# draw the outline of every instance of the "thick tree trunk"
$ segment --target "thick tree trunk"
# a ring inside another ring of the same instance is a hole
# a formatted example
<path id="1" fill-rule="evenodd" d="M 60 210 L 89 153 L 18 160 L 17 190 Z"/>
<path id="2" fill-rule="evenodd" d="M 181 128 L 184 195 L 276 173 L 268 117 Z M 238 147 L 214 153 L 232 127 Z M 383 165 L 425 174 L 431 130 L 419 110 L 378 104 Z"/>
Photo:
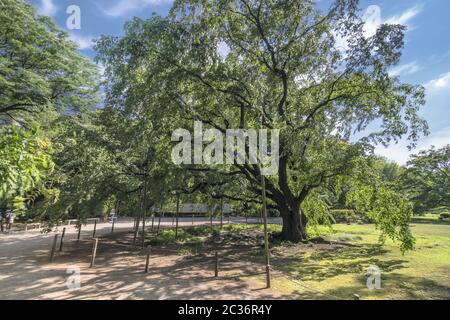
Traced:
<path id="1" fill-rule="evenodd" d="M 296 242 L 307 240 L 308 236 L 306 230 L 307 220 L 305 215 L 301 210 L 301 205 L 311 188 L 303 187 L 303 188 L 298 197 L 295 197 L 289 186 L 288 179 L 288 160 L 287 156 L 281 156 L 279 160 L 279 184 L 280 190 L 274 190 L 273 199 L 276 203 L 278 207 L 283 220 L 282 238 L 289 241 Z M 283 144 L 281 141 L 280 146 L 280 153 L 283 154 Z"/>
<path id="2" fill-rule="evenodd" d="M 308 239 L 308 237 L 306 229 L 307 221 L 306 217 L 299 207 L 299 205 L 294 206 L 291 208 L 285 205 L 280 206 L 280 211 L 282 218 L 283 222 L 282 233 L 282 238 L 286 240 L 294 242 L 298 242 L 303 241 Z"/>

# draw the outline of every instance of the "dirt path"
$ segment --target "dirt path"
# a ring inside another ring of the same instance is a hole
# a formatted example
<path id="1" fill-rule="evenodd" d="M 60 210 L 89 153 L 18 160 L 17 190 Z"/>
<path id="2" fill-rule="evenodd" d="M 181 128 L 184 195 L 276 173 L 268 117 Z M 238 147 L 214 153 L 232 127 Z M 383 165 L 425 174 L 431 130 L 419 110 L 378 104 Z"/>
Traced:
<path id="1" fill-rule="evenodd" d="M 221 274 L 220 278 L 214 278 L 214 259 L 209 255 L 195 256 L 181 256 L 173 252 L 153 251 L 148 275 L 144 273 L 145 257 L 141 253 L 139 248 L 119 244 L 115 237 L 122 237 L 120 243 L 129 241 L 133 233 L 125 231 L 132 229 L 132 221 L 116 222 L 114 237 L 101 238 L 95 268 L 89 269 L 89 263 L 91 247 L 92 225 L 83 228 L 82 241 L 76 242 L 77 231 L 72 227 L 67 228 L 63 253 L 58 252 L 53 263 L 49 263 L 49 252 L 54 234 L 43 235 L 35 231 L 26 233 L 18 233 L 0 236 L 0 299 L 256 299 L 295 298 L 280 294 L 271 290 L 263 289 L 259 285 L 236 277 L 235 274 L 250 269 L 253 273 L 264 272 L 260 265 L 223 259 L 220 264 Z M 80 270 L 80 289 L 69 289 L 67 285 L 73 277 L 68 269 Z M 97 235 L 105 235 L 110 233 L 111 224 L 102 223 L 97 225 Z M 191 224 L 190 219 L 180 222 L 181 226 Z M 167 226 L 171 225 L 171 218 L 162 223 Z M 197 225 L 208 221 L 196 221 Z"/>

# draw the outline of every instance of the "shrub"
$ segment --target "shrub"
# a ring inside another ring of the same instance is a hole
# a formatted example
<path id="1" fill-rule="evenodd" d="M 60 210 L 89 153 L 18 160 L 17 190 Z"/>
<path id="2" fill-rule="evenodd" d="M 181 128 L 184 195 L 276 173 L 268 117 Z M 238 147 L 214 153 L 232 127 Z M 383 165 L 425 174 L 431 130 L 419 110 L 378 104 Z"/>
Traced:
<path id="1" fill-rule="evenodd" d="M 439 219 L 443 220 L 444 219 L 450 219 L 450 213 L 441 213 Z"/>
<path id="2" fill-rule="evenodd" d="M 354 222 L 357 220 L 355 211 L 350 209 L 334 209 L 336 210 L 331 210 L 331 214 L 333 218 L 336 223 L 343 223 Z"/>
<path id="3" fill-rule="evenodd" d="M 355 211 L 356 210 L 350 209 L 334 209 L 329 211 L 332 217 L 336 223 L 366 223 L 370 222 L 370 219 L 364 215 Z"/>

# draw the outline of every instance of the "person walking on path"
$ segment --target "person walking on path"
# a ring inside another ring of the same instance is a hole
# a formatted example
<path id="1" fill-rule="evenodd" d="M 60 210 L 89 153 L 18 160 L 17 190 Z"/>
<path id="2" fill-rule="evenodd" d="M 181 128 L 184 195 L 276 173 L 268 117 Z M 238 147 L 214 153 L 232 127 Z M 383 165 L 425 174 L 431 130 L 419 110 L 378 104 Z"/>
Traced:
<path id="1" fill-rule="evenodd" d="M 6 213 L 7 227 L 7 228 L 8 234 L 12 228 L 12 226 L 16 217 L 12 211 L 10 210 L 9 209 Z"/>

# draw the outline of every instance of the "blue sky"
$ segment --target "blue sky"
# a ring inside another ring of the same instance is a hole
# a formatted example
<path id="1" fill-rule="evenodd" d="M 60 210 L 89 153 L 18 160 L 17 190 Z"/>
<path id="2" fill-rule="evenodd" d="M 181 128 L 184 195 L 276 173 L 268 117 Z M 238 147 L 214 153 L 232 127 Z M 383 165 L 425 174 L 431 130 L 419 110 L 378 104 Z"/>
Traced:
<path id="1" fill-rule="evenodd" d="M 405 24 L 408 28 L 405 47 L 400 64 L 391 70 L 392 75 L 399 75 L 404 82 L 424 85 L 427 91 L 427 104 L 420 113 L 429 123 L 431 134 L 421 139 L 415 152 L 419 150 L 428 148 L 432 145 L 439 147 L 450 143 L 450 0 L 360 0 L 361 14 L 366 22 L 366 32 L 371 35 L 380 23 L 398 23 Z M 92 58 L 95 54 L 92 48 L 92 39 L 102 34 L 115 35 L 121 35 L 123 24 L 134 16 L 146 18 L 153 12 L 166 16 L 173 0 L 27 0 L 35 6 L 41 14 L 52 16 L 60 27 L 66 29 L 66 21 L 69 16 L 66 11 L 70 5 L 78 5 L 81 10 L 81 30 L 68 30 L 73 40 L 79 44 L 80 51 Z M 406 147 L 408 142 L 402 141 L 387 148 L 377 146 L 376 153 L 402 164 L 406 162 L 409 153 Z M 319 0 L 317 5 L 325 7 L 330 0 Z"/>

